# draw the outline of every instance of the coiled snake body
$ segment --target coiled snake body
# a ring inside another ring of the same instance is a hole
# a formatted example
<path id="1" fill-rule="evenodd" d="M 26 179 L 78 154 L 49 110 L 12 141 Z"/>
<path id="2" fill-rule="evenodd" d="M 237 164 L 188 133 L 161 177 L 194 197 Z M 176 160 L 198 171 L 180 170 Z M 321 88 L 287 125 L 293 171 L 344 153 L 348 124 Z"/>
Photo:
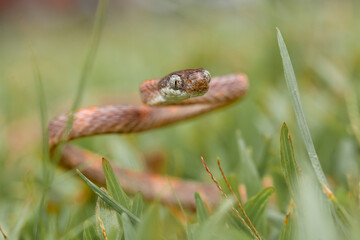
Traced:
<path id="1" fill-rule="evenodd" d="M 210 78 L 209 71 L 201 69 L 190 69 L 174 72 L 160 79 L 153 79 L 143 82 L 140 87 L 141 97 L 144 105 L 114 105 L 86 108 L 75 112 L 72 128 L 68 136 L 68 140 L 94 135 L 112 133 L 136 133 L 164 126 L 194 117 L 230 104 L 244 96 L 248 87 L 246 75 L 240 74 L 234 74 Z M 127 193 L 133 194 L 139 191 L 143 194 L 144 198 L 149 200 L 158 199 L 165 204 L 177 206 L 177 202 L 166 177 L 144 172 L 139 172 L 114 166 L 112 166 L 121 185 Z M 102 170 L 101 157 L 90 152 L 68 145 L 63 150 L 60 163 L 64 168 L 74 169 L 80 166 L 87 165 L 82 171 L 84 175 L 94 182 L 105 185 L 105 177 Z M 194 209 L 195 205 L 194 198 L 194 192 L 199 192 L 205 202 L 211 206 L 217 204 L 220 199 L 219 192 L 214 185 L 191 181 L 187 181 L 172 177 L 168 177 L 183 207 Z M 62 138 L 69 115 L 62 115 L 53 120 L 49 125 L 48 131 L 50 150 L 54 150 Z"/>

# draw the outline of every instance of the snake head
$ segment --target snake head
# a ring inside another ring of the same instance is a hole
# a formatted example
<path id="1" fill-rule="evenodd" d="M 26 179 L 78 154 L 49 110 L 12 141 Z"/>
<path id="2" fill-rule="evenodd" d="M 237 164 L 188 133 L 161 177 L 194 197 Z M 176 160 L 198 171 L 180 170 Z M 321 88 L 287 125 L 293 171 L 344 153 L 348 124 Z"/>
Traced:
<path id="1" fill-rule="evenodd" d="M 158 90 L 162 98 L 164 99 L 163 104 L 176 102 L 184 100 L 192 97 L 201 96 L 205 94 L 208 90 L 211 77 L 210 73 L 206 70 L 202 68 L 196 69 L 189 69 L 173 72 L 167 75 L 161 79 L 158 86 Z"/>

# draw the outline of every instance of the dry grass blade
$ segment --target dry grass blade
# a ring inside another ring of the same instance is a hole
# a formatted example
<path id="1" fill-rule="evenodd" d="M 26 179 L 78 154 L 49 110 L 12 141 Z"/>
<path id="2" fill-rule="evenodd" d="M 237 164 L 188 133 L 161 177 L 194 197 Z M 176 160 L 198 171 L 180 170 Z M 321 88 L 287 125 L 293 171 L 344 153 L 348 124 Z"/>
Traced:
<path id="1" fill-rule="evenodd" d="M 213 175 L 210 170 L 205 163 L 205 161 L 203 157 L 201 157 L 202 163 L 204 167 L 210 176 L 212 180 L 216 185 L 219 190 L 225 198 L 229 198 L 227 196 L 223 190 L 218 182 Z"/>
<path id="2" fill-rule="evenodd" d="M 0 231 L 4 238 L 4 239 L 8 239 L 6 235 L 3 231 L 0 225 Z"/>
<path id="3" fill-rule="evenodd" d="M 242 205 L 240 201 L 237 197 L 232 188 L 225 174 L 224 173 L 220 163 L 220 159 L 218 157 L 217 159 L 217 163 L 222 175 L 224 180 L 233 196 L 236 201 L 238 205 L 238 206 L 245 217 L 253 232 L 257 237 L 257 238 L 261 240 L 261 237 L 252 223 L 250 219 L 246 213 L 245 210 Z M 246 227 L 248 225 L 244 223 Z M 240 219 L 243 220 L 243 218 Z"/>
<path id="4" fill-rule="evenodd" d="M 218 182 L 213 175 L 210 170 L 205 163 L 205 161 L 203 157 L 201 157 L 202 163 L 204 167 L 219 190 L 226 199 L 228 199 L 228 197 L 225 193 L 221 187 Z M 249 231 L 254 238 L 257 239 L 261 240 L 260 236 L 256 235 L 255 233 L 250 227 L 245 220 L 234 206 L 232 206 L 232 208 L 234 212 L 240 219 L 243 223 L 244 225 Z"/>

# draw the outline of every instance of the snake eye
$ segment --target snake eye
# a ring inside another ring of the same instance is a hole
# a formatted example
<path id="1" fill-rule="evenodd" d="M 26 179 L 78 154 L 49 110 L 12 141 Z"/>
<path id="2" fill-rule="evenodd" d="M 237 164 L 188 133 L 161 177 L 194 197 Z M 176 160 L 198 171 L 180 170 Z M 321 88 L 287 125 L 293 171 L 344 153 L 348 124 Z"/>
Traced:
<path id="1" fill-rule="evenodd" d="M 204 70 L 204 74 L 208 83 L 210 83 L 211 77 L 210 73 L 208 72 L 210 71 Z"/>
<path id="2" fill-rule="evenodd" d="M 169 80 L 170 87 L 175 90 L 177 90 L 181 88 L 182 86 L 182 82 L 180 76 L 176 75 L 172 75 Z"/>

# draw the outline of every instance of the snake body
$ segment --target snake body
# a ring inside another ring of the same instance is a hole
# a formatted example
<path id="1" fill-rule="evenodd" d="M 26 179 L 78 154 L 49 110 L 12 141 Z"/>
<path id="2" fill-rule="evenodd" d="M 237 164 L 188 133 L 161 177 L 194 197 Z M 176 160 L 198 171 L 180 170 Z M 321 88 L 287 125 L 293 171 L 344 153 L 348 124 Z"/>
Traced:
<path id="1" fill-rule="evenodd" d="M 234 74 L 210 78 L 209 71 L 201 69 L 189 69 L 171 73 L 160 79 L 151 79 L 142 83 L 140 87 L 141 97 L 144 104 L 140 105 L 112 105 L 86 108 L 78 111 L 74 114 L 74 121 L 67 140 L 71 140 L 83 137 L 111 133 L 137 133 L 161 127 L 194 117 L 230 104 L 239 99 L 246 94 L 248 86 L 246 75 L 240 74 Z M 143 194 L 144 198 L 149 200 L 158 199 L 168 205 L 177 205 L 176 199 L 170 188 L 167 177 L 159 175 L 135 171 L 113 166 L 116 175 L 121 185 L 127 193 L 133 194 L 139 191 Z M 87 151 L 68 145 L 63 150 L 60 163 L 63 167 L 72 169 L 87 165 L 82 171 L 89 179 L 99 184 L 105 185 L 105 178 L 102 170 L 101 157 Z M 209 206 L 217 204 L 220 199 L 219 192 L 214 185 L 191 181 L 187 181 L 172 177 L 169 177 L 172 186 L 184 207 L 195 208 L 194 192 L 198 192 Z M 62 139 L 69 115 L 62 115 L 52 120 L 48 128 L 50 150 L 53 151 Z"/>

